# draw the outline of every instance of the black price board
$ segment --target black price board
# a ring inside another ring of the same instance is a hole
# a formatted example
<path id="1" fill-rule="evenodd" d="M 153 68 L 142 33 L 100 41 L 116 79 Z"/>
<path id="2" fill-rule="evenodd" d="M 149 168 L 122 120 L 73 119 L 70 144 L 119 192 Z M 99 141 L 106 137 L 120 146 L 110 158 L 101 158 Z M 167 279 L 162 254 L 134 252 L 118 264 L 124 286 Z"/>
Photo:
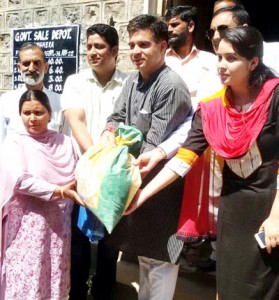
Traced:
<path id="1" fill-rule="evenodd" d="M 15 89 L 22 85 L 23 83 L 21 75 L 16 66 L 18 59 L 18 50 L 23 44 L 29 42 L 38 44 L 44 51 L 49 66 L 49 70 L 44 79 L 44 83 L 45 87 L 58 93 L 62 93 L 63 88 L 66 78 L 70 75 L 78 72 L 79 64 L 79 53 L 80 33 L 80 29 L 79 25 L 71 25 L 67 26 L 61 26 L 45 27 L 31 28 L 13 29 L 13 88 Z"/>

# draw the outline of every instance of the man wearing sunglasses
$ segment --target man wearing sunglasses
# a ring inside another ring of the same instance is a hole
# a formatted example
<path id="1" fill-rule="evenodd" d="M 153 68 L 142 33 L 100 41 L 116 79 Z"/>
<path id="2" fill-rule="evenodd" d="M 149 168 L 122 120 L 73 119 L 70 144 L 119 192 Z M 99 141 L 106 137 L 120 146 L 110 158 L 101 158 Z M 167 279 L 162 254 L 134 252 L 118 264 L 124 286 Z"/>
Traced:
<path id="1" fill-rule="evenodd" d="M 224 7 L 216 11 L 213 15 L 211 23 L 210 28 L 207 32 L 208 39 L 212 42 L 213 49 L 216 53 L 219 43 L 220 39 L 220 32 L 228 28 L 239 26 L 250 26 L 250 19 L 249 15 L 247 11 L 241 7 L 237 6 L 231 6 L 229 7 Z M 278 55 L 279 47 L 279 42 L 264 42 L 264 54 L 263 59 L 264 63 L 272 69 L 276 75 L 279 75 L 279 59 Z"/>
<path id="2" fill-rule="evenodd" d="M 246 10 L 243 9 L 237 6 L 232 6 L 228 7 L 224 7 L 216 11 L 213 15 L 211 23 L 210 28 L 207 32 L 207 37 L 212 43 L 213 49 L 215 53 L 217 51 L 220 39 L 220 32 L 228 28 L 230 28 L 238 26 L 249 26 L 250 24 L 250 19 L 249 15 Z"/>
<path id="3" fill-rule="evenodd" d="M 250 26 L 250 18 L 248 13 L 242 6 L 232 5 L 230 6 L 222 7 L 214 12 L 212 18 L 210 26 L 206 33 L 207 38 L 211 41 L 214 52 L 216 53 L 220 40 L 220 33 L 225 29 L 234 27 L 239 26 Z M 209 72 L 203 79 L 201 84 L 203 87 L 202 89 L 198 90 L 197 99 L 202 99 L 217 92 L 222 87 L 219 76 L 217 72 L 217 68 L 216 66 L 217 60 L 215 57 L 215 62 L 214 66 L 213 71 Z"/>

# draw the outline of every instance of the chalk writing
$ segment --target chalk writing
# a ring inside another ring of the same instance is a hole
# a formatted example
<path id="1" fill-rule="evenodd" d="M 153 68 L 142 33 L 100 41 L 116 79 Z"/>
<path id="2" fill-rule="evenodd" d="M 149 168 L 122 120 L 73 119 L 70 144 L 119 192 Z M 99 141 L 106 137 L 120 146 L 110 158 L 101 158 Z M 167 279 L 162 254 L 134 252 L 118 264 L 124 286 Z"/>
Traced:
<path id="1" fill-rule="evenodd" d="M 22 85 L 22 78 L 16 66 L 18 55 L 18 51 L 22 44 L 29 42 L 34 42 L 43 48 L 49 67 L 48 74 L 46 74 L 44 81 L 46 87 L 56 92 L 61 93 L 66 79 L 70 74 L 77 73 L 79 65 L 79 25 L 69 25 L 67 26 L 62 26 L 48 27 L 16 29 L 13 30 L 13 88 L 16 88 Z"/>

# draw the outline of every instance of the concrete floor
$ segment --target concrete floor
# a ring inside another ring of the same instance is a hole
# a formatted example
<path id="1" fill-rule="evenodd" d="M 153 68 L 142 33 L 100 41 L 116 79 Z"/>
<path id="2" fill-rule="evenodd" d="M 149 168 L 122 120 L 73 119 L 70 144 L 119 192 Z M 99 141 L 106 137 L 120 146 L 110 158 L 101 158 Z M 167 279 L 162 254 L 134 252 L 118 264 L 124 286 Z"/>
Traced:
<path id="1" fill-rule="evenodd" d="M 173 300 L 215 300 L 215 275 L 211 273 L 203 273 L 199 272 L 185 273 L 180 272 L 180 274 L 177 282 L 175 294 Z M 138 265 L 131 262 L 119 261 L 117 267 L 117 277 L 116 296 L 116 300 L 137 300 L 138 280 Z"/>
<path id="2" fill-rule="evenodd" d="M 215 272 L 209 273 L 204 273 L 199 271 L 194 267 L 185 271 L 181 267 L 180 269 L 179 276 L 176 287 L 175 294 L 173 300 L 215 300 L 215 295 L 216 291 L 215 286 Z M 137 295 L 139 280 L 139 269 L 136 257 L 124 255 L 119 256 L 119 260 L 117 266 L 117 279 L 115 300 L 137 300 L 138 293 Z M 207 246 L 205 246 L 199 252 L 197 261 L 209 256 Z M 96 254 L 93 246 L 92 256 L 93 260 L 93 264 L 92 269 L 94 273 L 94 258 Z M 89 299 L 93 299 L 90 296 Z"/>

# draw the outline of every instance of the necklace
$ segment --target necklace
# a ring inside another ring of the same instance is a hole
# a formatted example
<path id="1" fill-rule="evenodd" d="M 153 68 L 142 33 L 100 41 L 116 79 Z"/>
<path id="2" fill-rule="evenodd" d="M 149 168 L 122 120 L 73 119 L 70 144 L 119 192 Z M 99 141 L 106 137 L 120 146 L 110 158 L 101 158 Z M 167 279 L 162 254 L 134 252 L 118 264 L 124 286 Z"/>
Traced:
<path id="1" fill-rule="evenodd" d="M 232 88 L 228 88 L 227 92 L 227 96 L 230 103 L 232 107 L 233 107 L 239 112 L 248 112 L 251 107 L 254 101 L 254 100 L 252 97 L 252 95 L 246 95 L 246 97 L 244 98 L 243 99 L 244 95 L 241 99 L 239 96 L 234 95 L 231 89 Z M 240 103 L 245 101 L 237 101 L 238 100 L 236 99 L 241 100 L 245 99 L 246 101 L 245 100 L 246 103 L 241 105 L 237 104 L 234 103 L 236 102 Z M 250 102 L 246 102 L 247 100 Z"/>
<path id="2" fill-rule="evenodd" d="M 235 105 L 235 109 L 239 112 L 247 112 L 250 108 L 252 105 L 253 101 L 250 102 L 243 105 Z"/>

